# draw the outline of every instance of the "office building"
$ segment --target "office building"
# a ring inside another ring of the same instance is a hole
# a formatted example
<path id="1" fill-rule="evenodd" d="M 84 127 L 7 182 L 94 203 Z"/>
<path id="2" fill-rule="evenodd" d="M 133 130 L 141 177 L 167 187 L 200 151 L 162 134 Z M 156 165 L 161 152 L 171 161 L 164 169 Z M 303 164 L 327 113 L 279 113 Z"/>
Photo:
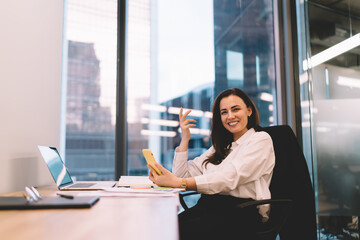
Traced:
<path id="1" fill-rule="evenodd" d="M 78 180 L 89 180 L 93 179 L 100 180 L 104 180 L 113 179 L 114 160 L 115 152 L 108 149 L 113 149 L 114 144 L 114 126 L 111 121 L 111 112 L 109 107 L 101 106 L 99 99 L 101 92 L 99 68 L 100 63 L 96 56 L 93 44 L 69 41 L 68 46 L 67 84 L 66 105 L 66 150 L 65 155 L 66 163 L 70 170 Z"/>

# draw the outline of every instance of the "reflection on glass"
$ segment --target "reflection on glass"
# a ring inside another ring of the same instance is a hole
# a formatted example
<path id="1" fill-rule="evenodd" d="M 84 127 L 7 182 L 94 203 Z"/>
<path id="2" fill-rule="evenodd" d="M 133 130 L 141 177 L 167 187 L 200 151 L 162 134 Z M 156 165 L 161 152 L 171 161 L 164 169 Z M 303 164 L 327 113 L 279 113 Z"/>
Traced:
<path id="1" fill-rule="evenodd" d="M 319 191 L 319 211 L 325 213 L 347 215 L 360 215 L 360 153 L 358 150 L 358 143 L 360 143 L 360 104 L 360 88 L 352 86 L 344 85 L 341 80 L 348 79 L 355 83 L 360 82 L 360 71 L 346 68 L 323 64 L 313 69 L 312 73 L 316 81 L 314 81 L 314 97 L 315 141 L 317 149 L 318 187 Z M 329 80 L 329 86 L 325 82 L 326 71 L 328 72 Z M 326 94 L 328 89 L 329 95 Z"/>
<path id="2" fill-rule="evenodd" d="M 235 87 L 242 89 L 250 95 L 259 109 L 261 117 L 261 125 L 266 126 L 277 123 L 276 112 L 274 49 L 273 2 L 269 0 L 262 1 L 184 0 L 133 0 L 129 2 L 127 52 L 127 111 L 128 147 L 127 172 L 131 175 L 147 175 L 148 170 L 141 152 L 142 148 L 150 148 L 157 160 L 170 170 L 175 148 L 180 142 L 178 115 L 181 107 L 192 110 L 191 115 L 197 122 L 197 126 L 191 129 L 192 136 L 189 145 L 189 158 L 195 158 L 211 146 L 210 129 L 212 116 L 211 107 L 215 96 L 224 89 Z"/>
<path id="3" fill-rule="evenodd" d="M 303 70 L 305 71 L 311 68 L 311 67 L 315 67 L 327 61 L 351 50 L 359 46 L 360 44 L 360 33 L 353 36 L 352 36 L 332 46 L 313 56 L 308 60 L 304 60 L 303 63 Z"/>
<path id="4" fill-rule="evenodd" d="M 310 6 L 309 10 L 310 20 L 310 30 L 311 49 L 314 54 L 319 55 L 331 49 L 342 47 L 346 42 L 346 51 L 342 51 L 336 56 L 312 69 L 314 127 L 314 133 L 316 149 L 319 199 L 319 210 L 320 214 L 343 215 L 347 216 L 360 215 L 360 154 L 357 146 L 360 141 L 360 114 L 359 110 L 360 96 L 360 79 L 359 62 L 355 60 L 360 52 L 360 39 L 356 33 L 360 30 L 360 22 L 355 19 L 350 19 L 344 16 L 341 11 L 351 11 L 352 7 L 344 9 L 344 5 L 333 6 L 331 11 L 327 11 L 319 5 Z M 356 13 L 357 4 L 353 1 L 348 1 L 354 4 L 352 14 Z M 320 21 L 322 25 L 321 30 L 315 25 Z M 333 16 L 330 22 L 329 15 Z M 323 15 L 323 19 L 318 18 Z"/>
<path id="5" fill-rule="evenodd" d="M 64 51 L 63 55 L 67 57 L 63 72 L 63 79 L 66 83 L 67 87 L 63 95 L 66 100 L 66 122 L 65 141 L 65 156 L 66 164 L 71 174 L 79 180 L 105 180 L 114 178 L 115 156 L 114 152 L 115 142 L 115 108 L 116 100 L 115 96 L 116 82 L 117 4 L 117 0 L 68 0 L 65 5 L 65 28 Z"/>
<path id="6" fill-rule="evenodd" d="M 275 81 L 274 31 L 273 1 L 244 1 L 226 2 L 219 0 L 214 1 L 214 19 L 215 73 L 215 95 L 227 88 L 237 87 L 243 89 L 254 101 L 260 111 L 261 126 L 273 125 L 277 123 L 276 115 L 270 106 L 276 106 Z"/>
<path id="7" fill-rule="evenodd" d="M 360 136 L 360 65 L 359 60 L 360 46 L 360 2 L 355 0 L 343 1 L 337 1 L 329 4 L 325 1 L 313 0 L 304 5 L 298 0 L 298 8 L 308 8 L 308 20 L 298 20 L 298 29 L 304 29 L 307 23 L 309 28 L 309 36 L 300 40 L 301 44 L 299 50 L 300 87 L 304 147 L 304 152 L 313 153 L 314 169 L 314 179 L 316 190 L 319 227 L 319 239 L 359 239 L 358 217 L 360 213 L 360 154 L 359 150 Z M 307 55 L 312 61 L 312 65 L 307 66 Z M 309 39 L 310 49 L 306 49 L 306 39 Z M 311 160 L 311 154 L 307 156 Z"/>

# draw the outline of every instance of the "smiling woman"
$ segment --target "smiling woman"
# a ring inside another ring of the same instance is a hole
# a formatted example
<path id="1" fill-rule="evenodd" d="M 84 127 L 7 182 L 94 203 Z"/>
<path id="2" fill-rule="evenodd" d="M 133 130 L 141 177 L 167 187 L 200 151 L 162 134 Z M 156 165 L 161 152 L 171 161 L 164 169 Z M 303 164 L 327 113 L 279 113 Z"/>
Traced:
<path id="1" fill-rule="evenodd" d="M 240 89 L 234 88 L 220 92 L 213 105 L 213 119 L 211 129 L 211 136 L 213 144 L 206 152 L 193 160 L 188 160 L 188 147 L 191 136 L 189 129 L 196 126 L 196 120 L 187 118 L 190 114 L 191 110 L 185 112 L 181 109 L 179 119 L 182 136 L 180 144 L 176 149 L 173 164 L 173 174 L 159 164 L 155 165 L 164 173 L 158 176 L 154 170 L 150 169 L 150 180 L 161 186 L 181 187 L 190 190 L 197 190 L 202 196 L 196 206 L 184 212 L 179 215 L 180 233 L 181 239 L 194 239 L 198 237 L 211 239 L 215 236 L 222 237 L 224 233 L 228 233 L 229 228 L 233 223 L 231 207 L 235 205 L 252 199 L 257 200 L 271 198 L 269 187 L 275 162 L 274 150 L 271 138 L 266 132 L 257 132 L 259 125 L 259 117 L 257 109 L 251 99 Z M 267 205 L 259 208 L 259 214 L 251 213 L 250 216 L 256 216 L 255 221 L 267 221 L 269 209 Z M 243 220 L 248 219 L 249 215 L 245 214 Z M 237 219 L 237 223 L 242 220 Z"/>

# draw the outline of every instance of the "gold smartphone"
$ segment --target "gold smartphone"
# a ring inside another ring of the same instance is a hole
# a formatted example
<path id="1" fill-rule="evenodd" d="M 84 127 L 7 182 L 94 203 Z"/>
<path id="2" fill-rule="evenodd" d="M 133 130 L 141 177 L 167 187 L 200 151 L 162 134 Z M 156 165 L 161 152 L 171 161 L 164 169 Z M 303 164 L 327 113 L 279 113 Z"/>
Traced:
<path id="1" fill-rule="evenodd" d="M 142 152 L 146 160 L 146 161 L 151 168 L 159 175 L 161 175 L 162 174 L 160 170 L 155 166 L 156 161 L 150 149 L 143 149 Z"/>

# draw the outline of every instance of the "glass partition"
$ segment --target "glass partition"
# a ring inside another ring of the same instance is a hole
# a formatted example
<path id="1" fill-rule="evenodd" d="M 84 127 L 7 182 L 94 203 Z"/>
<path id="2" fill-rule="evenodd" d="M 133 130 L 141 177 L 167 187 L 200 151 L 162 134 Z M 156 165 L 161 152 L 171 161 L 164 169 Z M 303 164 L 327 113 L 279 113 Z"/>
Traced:
<path id="1" fill-rule="evenodd" d="M 317 208 L 319 231 L 319 239 L 359 239 L 358 217 L 360 213 L 360 153 L 358 148 L 360 141 L 360 46 L 360 2 L 355 0 L 343 1 L 330 1 L 312 0 L 304 3 L 298 0 L 298 35 L 300 40 L 299 51 L 300 87 L 302 106 L 302 123 L 304 135 L 304 144 L 312 155 L 307 156 L 313 158 L 314 168 L 314 181 L 316 185 Z M 305 21 L 301 21 L 301 13 Z"/>

